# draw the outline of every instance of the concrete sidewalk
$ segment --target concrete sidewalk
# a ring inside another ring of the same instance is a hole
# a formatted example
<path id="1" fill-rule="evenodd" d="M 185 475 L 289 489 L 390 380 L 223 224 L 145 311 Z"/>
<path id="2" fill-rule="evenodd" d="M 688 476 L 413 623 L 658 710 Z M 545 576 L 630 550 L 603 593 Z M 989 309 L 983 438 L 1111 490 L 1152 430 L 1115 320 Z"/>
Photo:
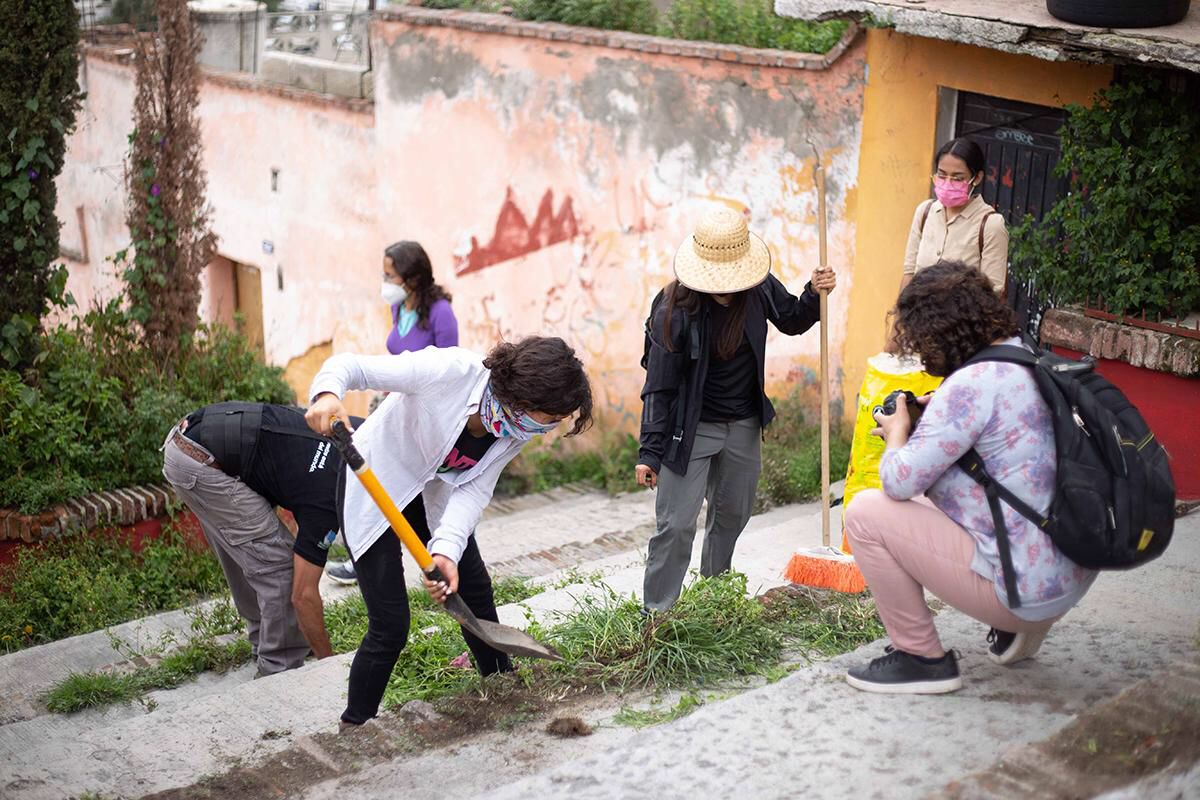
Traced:
<path id="1" fill-rule="evenodd" d="M 735 796 L 754 798 L 903 798 L 927 796 L 959 777 L 982 770 L 1013 749 L 1046 737 L 1083 713 L 1197 648 L 1197 626 L 1200 621 L 1200 514 L 1178 521 L 1175 541 L 1162 559 L 1132 572 L 1103 574 L 1084 602 L 1055 627 L 1037 658 L 1005 669 L 985 659 L 985 627 L 954 611 L 939 613 L 938 624 L 946 645 L 962 651 L 965 689 L 949 696 L 917 697 L 874 695 L 855 691 L 844 682 L 845 668 L 880 654 L 883 641 L 801 671 L 771 685 L 702 708 L 683 720 L 640 732 L 603 751 L 478 796 L 496 800 L 536 798 L 583 800 L 649 796 L 661 800 Z M 1190 796 L 1200 796 L 1200 786 L 1192 786 Z"/>

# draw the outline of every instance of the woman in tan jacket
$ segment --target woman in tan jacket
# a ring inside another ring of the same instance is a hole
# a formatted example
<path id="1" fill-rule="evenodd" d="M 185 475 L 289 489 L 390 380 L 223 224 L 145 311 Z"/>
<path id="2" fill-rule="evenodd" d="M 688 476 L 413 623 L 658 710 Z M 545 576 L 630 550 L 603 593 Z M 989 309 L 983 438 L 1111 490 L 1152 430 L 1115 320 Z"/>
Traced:
<path id="1" fill-rule="evenodd" d="M 906 248 L 901 290 L 909 283 L 916 272 L 940 261 L 956 261 L 981 270 L 999 294 L 1006 288 L 1008 236 L 1003 216 L 983 200 L 979 193 L 984 178 L 985 156 L 979 145 L 967 138 L 956 138 L 945 143 L 935 155 L 933 180 L 935 199 L 923 201 L 915 210 Z"/>

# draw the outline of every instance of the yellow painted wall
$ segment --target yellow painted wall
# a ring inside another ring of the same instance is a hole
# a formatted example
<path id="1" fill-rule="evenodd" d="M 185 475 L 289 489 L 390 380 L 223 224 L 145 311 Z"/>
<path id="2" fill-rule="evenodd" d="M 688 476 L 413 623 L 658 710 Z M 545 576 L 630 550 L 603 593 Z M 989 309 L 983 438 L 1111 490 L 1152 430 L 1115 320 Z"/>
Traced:
<path id="1" fill-rule="evenodd" d="M 842 383 L 847 419 L 852 421 L 855 395 L 865 374 L 867 359 L 882 349 L 885 336 L 885 316 L 895 302 L 901 276 L 905 243 L 915 206 L 929 196 L 939 86 L 1049 106 L 1089 102 L 1097 90 L 1111 82 L 1111 66 L 1053 62 L 970 46 L 904 35 L 887 30 L 867 31 L 868 80 L 865 89 L 857 198 L 858 206 L 855 258 L 843 357 L 844 377 Z"/>

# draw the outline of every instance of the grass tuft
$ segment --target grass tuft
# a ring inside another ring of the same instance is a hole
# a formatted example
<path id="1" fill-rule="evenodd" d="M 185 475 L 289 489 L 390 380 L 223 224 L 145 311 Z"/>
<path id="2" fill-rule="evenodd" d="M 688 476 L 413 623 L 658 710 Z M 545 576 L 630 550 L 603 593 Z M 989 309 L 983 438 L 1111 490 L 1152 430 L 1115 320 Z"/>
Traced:
<path id="1" fill-rule="evenodd" d="M 642 617 L 640 602 L 632 596 L 623 598 L 610 591 L 578 600 L 577 608 L 552 627 L 532 626 L 531 633 L 555 646 L 564 657 L 564 663 L 553 668 L 568 671 L 586 681 L 621 690 L 651 687 L 661 689 L 709 684 L 735 676 L 756 674 L 777 660 L 784 649 L 784 636 L 766 624 L 763 605 L 746 596 L 746 577 L 736 572 L 717 577 L 697 580 L 685 589 L 677 603 L 669 610 Z"/>
<path id="2" fill-rule="evenodd" d="M 613 720 L 616 724 L 629 727 L 641 728 L 670 722 L 688 715 L 706 703 L 706 699 L 694 693 L 685 693 L 679 699 L 675 705 L 667 708 L 659 708 L 637 709 L 629 707 L 623 707 L 615 716 Z"/>

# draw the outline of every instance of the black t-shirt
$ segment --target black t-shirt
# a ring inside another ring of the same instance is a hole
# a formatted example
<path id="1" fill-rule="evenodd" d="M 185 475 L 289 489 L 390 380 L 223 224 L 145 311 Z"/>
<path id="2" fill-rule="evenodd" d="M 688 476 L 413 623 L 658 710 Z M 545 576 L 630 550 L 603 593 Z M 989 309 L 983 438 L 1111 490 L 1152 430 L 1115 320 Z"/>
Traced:
<path id="1" fill-rule="evenodd" d="M 733 356 L 727 360 L 721 360 L 717 354 L 718 343 L 730 316 L 729 308 L 713 302 L 711 306 L 712 323 L 711 355 L 703 390 L 703 400 L 700 419 L 706 422 L 729 422 L 758 416 L 761 412 L 761 403 L 757 361 L 747 335 L 743 332 L 741 342 Z"/>
<path id="2" fill-rule="evenodd" d="M 493 434 L 485 432 L 483 436 L 477 437 L 471 433 L 468 426 L 464 426 L 463 430 L 456 441 L 455 445 L 438 468 L 439 473 L 452 472 L 463 472 L 473 468 L 497 439 Z"/>
<path id="3" fill-rule="evenodd" d="M 296 552 L 312 563 L 323 564 L 325 553 L 339 527 L 336 500 L 336 483 L 344 461 L 330 440 L 319 437 L 306 424 L 303 410 L 294 407 L 263 404 L 261 422 L 253 454 L 243 453 L 241 474 L 237 475 L 246 485 L 273 505 L 283 507 L 292 513 L 298 525 Z M 222 428 L 218 426 L 206 428 L 206 421 L 201 416 L 198 425 L 189 427 L 184 434 L 206 447 L 205 439 L 217 435 Z M 352 423 L 357 429 L 363 418 L 351 417 Z"/>

